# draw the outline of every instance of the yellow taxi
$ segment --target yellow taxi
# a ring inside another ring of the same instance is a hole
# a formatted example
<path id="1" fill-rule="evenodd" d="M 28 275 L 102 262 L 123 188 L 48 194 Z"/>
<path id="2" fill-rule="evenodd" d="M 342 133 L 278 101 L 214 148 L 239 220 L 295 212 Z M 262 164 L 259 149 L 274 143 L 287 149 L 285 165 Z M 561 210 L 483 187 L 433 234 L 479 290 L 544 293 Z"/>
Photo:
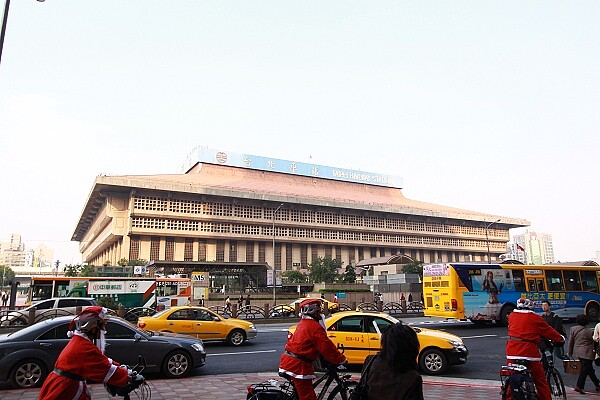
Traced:
<path id="1" fill-rule="evenodd" d="M 148 331 L 155 331 L 179 333 L 198 337 L 204 341 L 224 341 L 233 346 L 239 346 L 247 340 L 255 338 L 257 334 L 257 330 L 254 324 L 244 320 L 231 318 L 227 319 L 204 307 L 190 306 L 180 306 L 167 309 L 148 317 L 138 317 L 137 326 L 142 329 Z"/>
<path id="2" fill-rule="evenodd" d="M 325 320 L 328 337 L 338 346 L 343 345 L 344 353 L 350 364 L 363 364 L 365 359 L 369 355 L 376 354 L 381 348 L 381 334 L 390 326 L 400 321 L 386 313 L 353 311 L 346 311 L 335 314 Z M 465 364 L 467 360 L 468 351 L 461 338 L 453 334 L 433 329 L 411 327 L 416 331 L 420 345 L 418 360 L 419 366 L 424 373 L 431 375 L 440 375 L 446 372 L 449 365 Z M 296 325 L 289 328 L 288 335 L 295 331 Z"/>

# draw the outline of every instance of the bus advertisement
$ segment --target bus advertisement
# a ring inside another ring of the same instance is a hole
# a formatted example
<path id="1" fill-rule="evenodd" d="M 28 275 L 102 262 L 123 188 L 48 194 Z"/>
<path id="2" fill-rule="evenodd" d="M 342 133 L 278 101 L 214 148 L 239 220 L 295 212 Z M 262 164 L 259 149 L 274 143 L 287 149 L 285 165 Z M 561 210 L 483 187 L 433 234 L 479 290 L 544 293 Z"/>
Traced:
<path id="1" fill-rule="evenodd" d="M 430 316 L 459 319 L 467 319 L 476 323 L 495 321 L 505 325 L 509 314 L 515 309 L 518 298 L 525 297 L 532 299 L 536 305 L 536 312 L 541 312 L 541 301 L 550 301 L 553 312 L 565 319 L 575 318 L 579 314 L 585 313 L 592 320 L 597 320 L 600 315 L 600 302 L 599 285 L 600 267 L 595 263 L 588 265 L 542 265 L 458 263 L 424 264 L 423 273 L 424 315 Z"/>

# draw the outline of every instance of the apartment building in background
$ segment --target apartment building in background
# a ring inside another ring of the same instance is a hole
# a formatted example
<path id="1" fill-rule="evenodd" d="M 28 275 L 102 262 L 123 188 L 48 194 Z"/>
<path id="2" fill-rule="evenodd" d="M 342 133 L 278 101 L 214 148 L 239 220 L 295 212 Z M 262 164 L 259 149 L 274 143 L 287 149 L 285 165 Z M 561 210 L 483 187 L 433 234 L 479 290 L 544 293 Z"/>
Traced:
<path id="1" fill-rule="evenodd" d="M 525 264 L 536 265 L 551 264 L 555 262 L 554 249 L 551 234 L 534 232 L 528 230 L 523 234 L 513 235 L 513 243 L 510 248 L 516 259 Z"/>

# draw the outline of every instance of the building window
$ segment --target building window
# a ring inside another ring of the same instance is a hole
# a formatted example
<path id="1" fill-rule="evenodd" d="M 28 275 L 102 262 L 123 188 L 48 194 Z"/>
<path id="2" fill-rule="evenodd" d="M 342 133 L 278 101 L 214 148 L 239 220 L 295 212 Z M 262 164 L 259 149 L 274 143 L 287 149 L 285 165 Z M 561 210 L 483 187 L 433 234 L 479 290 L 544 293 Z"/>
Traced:
<path id="1" fill-rule="evenodd" d="M 207 254 L 206 241 L 204 240 L 199 240 L 198 243 L 198 261 L 206 261 Z"/>
<path id="2" fill-rule="evenodd" d="M 160 237 L 152 237 L 151 239 L 150 260 L 159 260 L 160 254 Z"/>
<path id="3" fill-rule="evenodd" d="M 264 242 L 260 242 L 259 245 L 259 252 L 258 257 L 259 255 L 259 260 L 257 260 L 261 263 L 265 263 L 266 261 L 266 246 Z"/>
<path id="4" fill-rule="evenodd" d="M 238 245 L 236 241 L 230 241 L 229 261 L 232 262 L 237 262 L 237 251 Z"/>
<path id="5" fill-rule="evenodd" d="M 286 269 L 290 268 L 292 267 L 293 257 L 293 248 L 292 244 L 286 244 Z"/>
<path id="6" fill-rule="evenodd" d="M 246 262 L 254 262 L 254 242 L 246 242 Z"/>
<path id="7" fill-rule="evenodd" d="M 174 238 L 170 237 L 167 237 L 166 239 L 165 256 L 165 260 L 168 261 L 173 261 L 174 259 Z"/>
<path id="8" fill-rule="evenodd" d="M 130 250 L 129 252 L 130 260 L 135 260 L 139 259 L 140 240 L 139 236 L 132 236 L 130 240 Z"/>
<path id="9" fill-rule="evenodd" d="M 305 244 L 301 244 L 301 251 L 300 256 L 301 268 L 305 268 L 308 266 L 307 257 L 307 245 Z"/>
<path id="10" fill-rule="evenodd" d="M 184 261 L 192 261 L 193 259 L 193 243 L 192 239 L 185 239 L 184 257 Z"/>
<path id="11" fill-rule="evenodd" d="M 225 252 L 225 245 L 224 241 L 220 240 L 218 242 L 217 240 L 216 253 L 216 261 L 219 262 L 224 262 L 225 260 L 224 254 Z"/>

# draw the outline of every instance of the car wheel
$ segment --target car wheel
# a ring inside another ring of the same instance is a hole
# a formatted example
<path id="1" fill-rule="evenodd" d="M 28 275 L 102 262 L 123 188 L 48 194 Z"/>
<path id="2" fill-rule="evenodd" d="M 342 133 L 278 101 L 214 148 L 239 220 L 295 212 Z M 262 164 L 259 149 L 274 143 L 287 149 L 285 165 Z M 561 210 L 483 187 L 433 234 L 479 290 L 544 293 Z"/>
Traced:
<path id="1" fill-rule="evenodd" d="M 39 360 L 31 359 L 27 359 L 17 363 L 12 370 L 10 376 L 10 381 L 13 388 L 18 389 L 31 388 L 40 387 L 48 374 L 46 366 Z"/>
<path id="2" fill-rule="evenodd" d="M 28 321 L 22 317 L 20 317 L 10 322 L 10 325 L 13 326 L 24 326 L 28 325 Z"/>
<path id="3" fill-rule="evenodd" d="M 239 329 L 235 329 L 231 331 L 227 337 L 227 342 L 229 345 L 236 346 L 236 347 L 242 344 L 246 339 L 246 337 L 245 332 Z"/>
<path id="4" fill-rule="evenodd" d="M 190 372 L 192 367 L 191 358 L 185 351 L 178 350 L 168 354 L 163 363 L 163 373 L 169 378 L 181 378 L 187 376 Z"/>
<path id="5" fill-rule="evenodd" d="M 501 326 L 508 326 L 508 316 L 512 313 L 515 308 L 514 305 L 510 304 L 505 304 L 500 313 L 500 318 L 498 322 L 499 322 Z"/>
<path id="6" fill-rule="evenodd" d="M 424 373 L 431 375 L 439 375 L 443 374 L 446 370 L 448 366 L 447 360 L 444 354 L 440 350 L 436 349 L 427 349 L 422 352 L 419 358 L 419 364 Z"/>

